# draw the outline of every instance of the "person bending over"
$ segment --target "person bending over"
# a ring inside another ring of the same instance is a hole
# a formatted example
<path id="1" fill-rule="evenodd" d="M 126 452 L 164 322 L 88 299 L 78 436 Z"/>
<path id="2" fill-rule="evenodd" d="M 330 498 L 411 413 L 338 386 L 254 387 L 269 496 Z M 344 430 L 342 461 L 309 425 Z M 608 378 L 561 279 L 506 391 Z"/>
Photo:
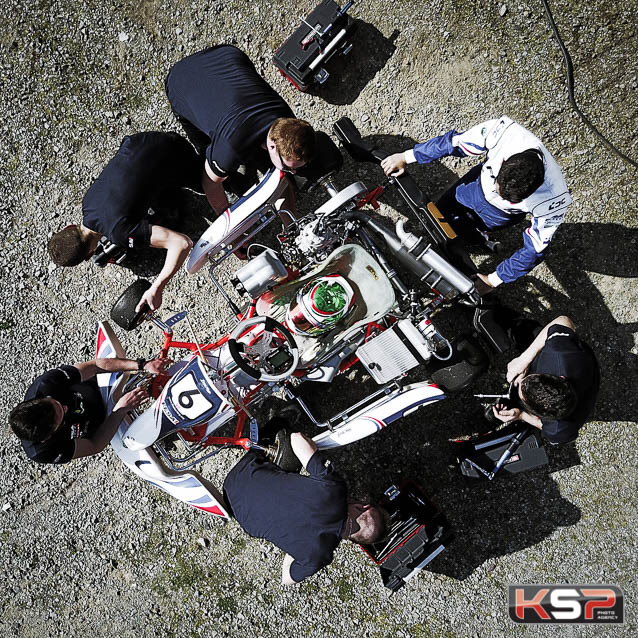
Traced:
<path id="1" fill-rule="evenodd" d="M 375 542 L 385 533 L 385 524 L 381 512 L 377 507 L 361 502 L 348 502 L 346 482 L 335 472 L 331 462 L 323 457 L 312 440 L 298 432 L 291 435 L 291 444 L 294 452 L 310 476 L 304 476 L 283 470 L 269 461 L 260 453 L 250 450 L 231 470 L 224 482 L 224 495 L 232 513 L 242 528 L 251 536 L 269 540 L 286 553 L 282 568 L 282 584 L 296 584 L 331 563 L 336 548 L 342 539 L 365 543 Z"/>
<path id="2" fill-rule="evenodd" d="M 68 226 L 52 236 L 48 245 L 49 254 L 55 264 L 61 266 L 75 266 L 87 260 L 95 253 L 98 243 L 103 236 L 122 249 L 134 249 L 149 246 L 166 250 L 166 256 L 162 269 L 137 306 L 138 312 L 146 303 L 153 311 L 161 307 L 163 290 L 187 257 L 192 247 L 192 240 L 187 236 L 154 222 L 155 210 L 162 210 L 174 197 L 181 186 L 201 191 L 201 161 L 187 140 L 175 133 L 145 132 L 125 137 L 119 149 L 87 191 L 82 203 L 83 219 L 81 224 Z"/>
<path id="3" fill-rule="evenodd" d="M 473 168 L 442 195 L 436 204 L 460 235 L 470 238 L 486 231 L 505 227 L 522 221 L 529 213 L 533 223 L 523 231 L 524 246 L 499 264 L 493 273 L 477 275 L 477 289 L 483 295 L 502 283 L 513 282 L 529 272 L 544 259 L 546 250 L 557 228 L 561 223 L 572 200 L 558 164 L 538 138 L 505 115 L 477 125 L 462 133 L 453 130 L 420 144 L 409 150 L 388 156 L 380 163 L 386 174 L 401 175 L 409 163 L 428 163 L 444 156 L 485 156 L 480 164 Z"/>
<path id="4" fill-rule="evenodd" d="M 264 171 L 272 165 L 288 173 L 295 173 L 313 159 L 316 149 L 315 131 L 308 122 L 296 118 L 288 105 L 259 74 L 250 60 L 243 52 L 230 44 L 211 47 L 182 59 L 170 69 L 165 83 L 168 100 L 175 115 L 192 143 L 205 158 L 202 182 L 211 207 L 218 215 L 228 207 L 228 200 L 222 183 L 231 176 L 236 179 L 239 165 L 251 165 Z"/>
<path id="5" fill-rule="evenodd" d="M 599 366 L 591 349 L 577 337 L 573 323 L 567 316 L 560 316 L 545 326 L 526 350 L 507 365 L 507 380 L 517 386 L 521 407 L 506 407 L 499 403 L 493 408 L 494 416 L 504 422 L 520 420 L 540 429 L 545 439 L 555 445 L 575 440 L 579 431 L 593 411 L 600 384 Z"/>
<path id="6" fill-rule="evenodd" d="M 162 373 L 171 362 L 165 358 L 151 361 L 108 358 L 62 366 L 48 371 L 36 378 L 27 391 L 23 402 L 17 405 L 9 414 L 9 424 L 14 434 L 18 437 L 27 456 L 35 462 L 61 464 L 79 458 L 98 454 L 108 445 L 127 412 L 138 407 L 147 396 L 146 391 L 138 388 L 122 396 L 108 417 L 95 377 L 98 373 L 143 370 L 155 374 Z"/>

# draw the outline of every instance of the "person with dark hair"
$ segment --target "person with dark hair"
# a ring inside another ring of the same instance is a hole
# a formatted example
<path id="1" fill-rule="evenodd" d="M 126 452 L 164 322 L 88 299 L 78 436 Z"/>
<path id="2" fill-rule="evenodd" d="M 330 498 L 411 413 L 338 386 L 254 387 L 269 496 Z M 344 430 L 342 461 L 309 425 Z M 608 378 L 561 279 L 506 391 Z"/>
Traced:
<path id="1" fill-rule="evenodd" d="M 499 264 L 494 272 L 486 274 L 477 273 L 477 289 L 483 295 L 502 283 L 511 283 L 526 274 L 543 261 L 546 249 L 572 201 L 560 167 L 537 137 L 504 115 L 477 125 L 462 133 L 453 130 L 420 144 L 409 150 L 388 156 L 380 163 L 387 175 L 401 175 L 409 163 L 428 163 L 445 156 L 467 157 L 485 155 L 484 160 L 460 179 L 437 200 L 436 205 L 461 237 L 470 238 L 523 221 L 528 213 L 532 218 L 532 224 L 523 231 L 524 246 Z"/>
<path id="2" fill-rule="evenodd" d="M 48 371 L 36 378 L 27 391 L 23 402 L 17 405 L 9 414 L 9 424 L 14 434 L 18 437 L 27 456 L 36 462 L 57 464 L 66 463 L 74 459 L 97 454 L 106 447 L 117 430 L 126 413 L 138 407 L 148 395 L 144 390 L 136 389 L 122 396 L 108 417 L 96 380 L 96 374 L 142 370 L 155 374 L 162 373 L 171 362 L 167 359 L 158 359 L 150 361 L 108 358 L 62 366 Z"/>
<path id="3" fill-rule="evenodd" d="M 160 307 L 164 288 L 186 259 L 192 247 L 192 241 L 188 236 L 166 227 L 160 213 L 172 208 L 179 189 L 184 187 L 201 192 L 201 161 L 187 140 L 175 133 L 143 132 L 124 138 L 117 152 L 89 188 L 82 201 L 83 219 L 81 224 L 68 226 L 52 236 L 47 246 L 52 262 L 60 266 L 75 266 L 89 259 L 96 251 L 99 241 L 103 237 L 122 249 L 135 249 L 141 247 L 161 248 L 167 251 L 163 267 L 151 286 L 145 293 L 138 306 L 138 311 L 146 303 L 153 311 Z"/>
<path id="4" fill-rule="evenodd" d="M 548 442 L 555 444 L 565 443 L 575 440 L 579 431 L 593 411 L 600 384 L 599 366 L 591 349 L 577 337 L 573 323 L 567 316 L 560 316 L 545 326 L 525 351 L 508 363 L 507 380 L 518 387 L 520 407 L 508 407 L 498 403 L 493 409 L 494 417 L 503 422 L 521 420 L 540 429 Z"/>
<path id="5" fill-rule="evenodd" d="M 272 165 L 285 172 L 294 173 L 313 159 L 316 151 L 315 131 L 308 122 L 296 118 L 287 103 L 259 74 L 247 55 L 232 45 L 218 45 L 193 54 L 179 61 L 170 69 L 165 83 L 168 100 L 177 119 L 199 153 L 205 155 L 202 183 L 210 204 L 216 213 L 222 213 L 229 205 L 222 183 L 231 176 L 237 181 L 239 165 L 250 165 L 264 171 Z"/>
<path id="6" fill-rule="evenodd" d="M 323 457 L 312 440 L 300 433 L 291 434 L 292 449 L 309 476 L 285 471 L 258 452 L 249 451 L 233 468 L 224 481 L 224 496 L 231 512 L 245 532 L 251 536 L 267 539 L 285 552 L 282 570 L 282 584 L 295 584 L 312 575 L 331 562 L 336 548 L 342 539 L 363 543 L 371 543 L 381 538 L 385 532 L 385 521 L 379 508 L 364 502 L 348 502 L 346 483 L 334 470 L 331 462 Z"/>

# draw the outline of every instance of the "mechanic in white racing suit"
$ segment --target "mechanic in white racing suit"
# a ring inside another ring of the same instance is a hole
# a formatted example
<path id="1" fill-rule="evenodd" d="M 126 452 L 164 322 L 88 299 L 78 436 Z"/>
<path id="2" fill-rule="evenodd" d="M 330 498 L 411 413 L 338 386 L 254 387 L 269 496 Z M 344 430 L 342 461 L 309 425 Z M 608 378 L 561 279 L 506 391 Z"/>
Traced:
<path id="1" fill-rule="evenodd" d="M 487 275 L 478 273 L 477 289 L 483 294 L 501 284 L 513 282 L 529 272 L 544 259 L 545 251 L 572 200 L 559 166 L 538 138 L 508 117 L 504 116 L 477 125 L 462 133 L 452 130 L 403 152 L 388 156 L 380 163 L 386 174 L 401 175 L 409 163 L 428 163 L 445 156 L 464 157 L 486 155 L 482 163 L 472 169 L 448 190 L 437 203 L 442 213 L 449 217 L 454 227 L 463 226 L 463 218 L 471 217 L 479 231 L 501 228 L 521 221 L 529 213 L 532 217 L 532 225 L 523 231 L 524 246 L 499 264 L 494 272 Z"/>

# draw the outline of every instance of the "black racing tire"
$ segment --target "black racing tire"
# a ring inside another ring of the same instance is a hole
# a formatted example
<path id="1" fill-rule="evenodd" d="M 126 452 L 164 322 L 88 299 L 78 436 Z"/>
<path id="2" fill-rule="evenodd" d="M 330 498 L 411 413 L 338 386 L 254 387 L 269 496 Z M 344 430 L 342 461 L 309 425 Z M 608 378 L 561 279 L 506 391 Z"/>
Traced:
<path id="1" fill-rule="evenodd" d="M 291 432 L 287 428 L 283 428 L 276 433 L 274 447 L 275 450 L 273 462 L 286 472 L 299 472 L 301 468 L 301 464 L 294 452 L 292 448 L 290 438 Z"/>
<path id="2" fill-rule="evenodd" d="M 136 312 L 135 308 L 146 291 L 151 287 L 151 283 L 147 280 L 143 279 L 138 279 L 125 290 L 117 300 L 112 307 L 110 315 L 111 319 L 120 327 L 125 330 L 130 331 L 137 327 L 143 320 L 145 314 L 150 308 L 146 305 L 141 312 Z"/>

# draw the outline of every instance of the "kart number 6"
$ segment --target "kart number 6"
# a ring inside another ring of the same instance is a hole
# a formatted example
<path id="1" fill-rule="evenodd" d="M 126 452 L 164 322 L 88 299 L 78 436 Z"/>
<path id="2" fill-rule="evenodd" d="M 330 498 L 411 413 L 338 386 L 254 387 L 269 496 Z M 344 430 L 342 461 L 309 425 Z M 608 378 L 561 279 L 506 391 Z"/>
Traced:
<path id="1" fill-rule="evenodd" d="M 194 376 L 192 373 L 186 375 L 174 384 L 170 389 L 170 400 L 179 415 L 188 420 L 196 420 L 214 407 L 212 403 L 198 391 Z"/>

